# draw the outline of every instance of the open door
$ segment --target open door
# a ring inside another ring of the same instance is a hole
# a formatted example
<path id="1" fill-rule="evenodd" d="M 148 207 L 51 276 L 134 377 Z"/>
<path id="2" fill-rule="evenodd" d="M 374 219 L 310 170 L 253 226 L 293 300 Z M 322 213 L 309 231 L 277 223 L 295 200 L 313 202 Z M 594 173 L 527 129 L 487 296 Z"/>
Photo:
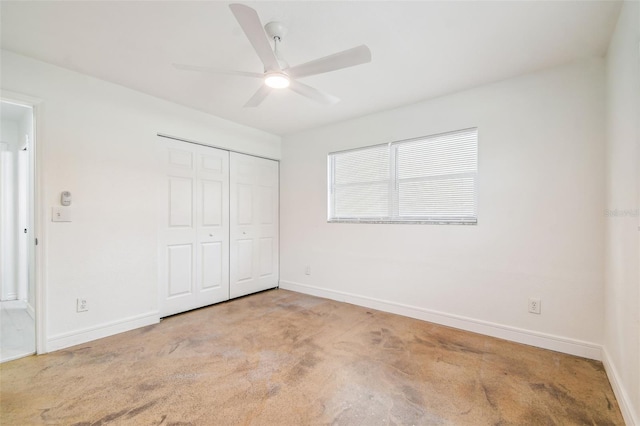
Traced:
<path id="1" fill-rule="evenodd" d="M 1 129 L 0 154 L 0 334 L 0 362 L 8 361 L 36 353 L 36 337 L 35 316 L 36 298 L 35 289 L 34 182 L 34 112 L 32 107 L 3 100 L 0 104 Z"/>

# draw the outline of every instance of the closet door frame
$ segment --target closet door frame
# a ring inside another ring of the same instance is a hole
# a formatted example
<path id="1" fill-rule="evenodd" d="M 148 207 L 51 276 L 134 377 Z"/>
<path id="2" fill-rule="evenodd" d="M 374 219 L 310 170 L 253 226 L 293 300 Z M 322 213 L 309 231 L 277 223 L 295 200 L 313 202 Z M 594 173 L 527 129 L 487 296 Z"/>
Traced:
<path id="1" fill-rule="evenodd" d="M 227 266 L 226 271 L 227 295 L 226 300 L 263 290 L 279 287 L 280 258 L 279 241 L 279 215 L 280 161 L 277 159 L 231 150 L 227 148 L 198 142 L 159 133 L 157 135 L 160 142 L 157 151 L 159 164 L 166 164 L 168 147 L 177 143 L 181 146 L 195 145 L 206 149 L 210 148 L 228 153 L 227 167 L 227 184 L 226 191 L 227 201 L 226 218 L 227 222 L 226 249 Z M 272 280 L 267 287 L 257 289 L 240 294 L 232 292 L 231 273 L 232 268 L 231 259 L 231 250 L 233 245 L 231 239 L 231 202 L 232 198 L 231 193 L 231 157 L 234 153 L 258 159 L 268 160 L 275 163 L 276 173 L 274 191 L 275 214 L 274 221 L 275 230 L 274 243 L 274 252 L 275 262 Z M 157 222 L 159 227 L 158 262 L 158 305 L 161 318 L 196 308 L 190 308 L 183 311 L 168 313 L 163 313 L 163 303 L 164 293 L 166 289 L 164 280 L 166 279 L 166 253 L 163 253 L 162 240 L 160 228 L 167 218 L 160 212 L 161 208 L 166 208 L 166 197 L 159 193 L 157 197 L 159 201 L 158 207 L 159 211 Z M 167 192 L 167 181 L 157 190 Z M 166 178 L 165 168 L 160 168 L 161 177 Z M 225 300 L 219 300 L 198 307 L 218 303 Z M 197 284 L 198 279 L 194 277 L 194 284 Z M 195 250 L 192 255 L 196 256 Z"/>

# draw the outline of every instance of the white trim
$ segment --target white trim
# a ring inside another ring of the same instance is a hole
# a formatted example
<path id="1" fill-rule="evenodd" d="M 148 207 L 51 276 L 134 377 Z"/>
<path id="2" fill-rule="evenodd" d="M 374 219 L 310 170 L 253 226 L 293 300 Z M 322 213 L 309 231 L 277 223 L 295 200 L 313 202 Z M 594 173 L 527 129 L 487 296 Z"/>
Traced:
<path id="1" fill-rule="evenodd" d="M 596 360 L 602 360 L 602 347 L 597 344 L 505 325 L 442 312 L 414 306 L 333 290 L 287 281 L 280 281 L 280 288 L 366 307 L 431 322 L 459 329 L 560 352 Z"/>
<path id="2" fill-rule="evenodd" d="M 34 197 L 33 201 L 34 225 L 34 232 L 32 237 L 38 239 L 38 244 L 33 246 L 33 262 L 36 296 L 35 300 L 36 328 L 36 354 L 46 353 L 47 339 L 47 321 L 48 315 L 46 303 L 47 297 L 47 285 L 46 276 L 48 233 L 47 209 L 45 201 L 45 189 L 44 180 L 46 164 L 44 160 L 44 132 L 43 105 L 39 103 L 34 103 L 34 137 L 32 143 L 34 147 L 34 167 L 33 171 Z"/>
<path id="3" fill-rule="evenodd" d="M 629 426 L 640 426 L 640 419 L 635 416 L 631 399 L 625 390 L 621 385 L 620 375 L 618 373 L 616 368 L 611 359 L 606 347 L 602 347 L 602 360 L 606 374 L 607 374 L 625 422 Z"/>
<path id="4" fill-rule="evenodd" d="M 28 352 L 30 353 L 25 353 L 19 354 L 5 358 L 4 357 L 1 361 L 0 359 L 0 363 L 4 363 L 22 358 L 24 358 L 28 356 L 34 355 L 34 352 Z"/>
<path id="5" fill-rule="evenodd" d="M 55 335 L 48 339 L 46 348 L 48 352 L 57 350 L 99 339 L 146 326 L 159 323 L 160 319 L 158 310 L 142 314 L 123 319 L 71 332 Z"/>
<path id="6" fill-rule="evenodd" d="M 184 138 L 161 133 L 157 133 L 158 138 L 159 137 L 192 144 L 202 146 L 209 148 L 213 148 L 229 152 L 229 153 L 233 152 L 235 153 L 242 154 L 254 157 L 261 158 L 274 161 L 280 163 L 280 159 L 277 158 L 254 154 L 247 152 L 243 151 L 239 151 L 225 147 L 220 146 L 188 139 Z"/>

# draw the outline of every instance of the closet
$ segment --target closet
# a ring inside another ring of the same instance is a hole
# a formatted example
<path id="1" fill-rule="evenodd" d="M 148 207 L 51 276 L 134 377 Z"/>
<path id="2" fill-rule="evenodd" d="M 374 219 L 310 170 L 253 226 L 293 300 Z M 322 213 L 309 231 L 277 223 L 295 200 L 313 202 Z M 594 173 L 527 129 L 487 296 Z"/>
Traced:
<path id="1" fill-rule="evenodd" d="M 159 137 L 161 173 L 158 199 L 160 316 L 164 317 L 263 290 L 277 287 L 279 274 L 278 239 L 278 203 L 279 165 L 277 161 L 200 145 Z"/>

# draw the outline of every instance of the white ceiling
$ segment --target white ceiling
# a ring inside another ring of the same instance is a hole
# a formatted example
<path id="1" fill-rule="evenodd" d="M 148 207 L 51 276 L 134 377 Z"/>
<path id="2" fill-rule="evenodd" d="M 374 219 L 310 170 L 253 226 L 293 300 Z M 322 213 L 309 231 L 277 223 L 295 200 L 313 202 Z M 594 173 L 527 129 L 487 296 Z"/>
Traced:
<path id="1" fill-rule="evenodd" d="M 260 107 L 251 109 L 241 107 L 261 85 L 260 80 L 231 76 L 218 76 L 177 70 L 170 66 L 173 62 L 257 72 L 262 72 L 262 66 L 229 9 L 229 2 L 211 1 L 10 2 L 1 1 L 1 42 L 2 48 L 87 74 L 259 129 L 282 135 L 391 108 L 583 58 L 604 55 L 620 8 L 618 1 L 517 1 L 403 2 L 389 1 L 327 2 L 245 2 L 257 11 L 263 23 L 273 20 L 282 21 L 290 29 L 282 44 L 283 53 L 291 66 L 366 43 L 372 51 L 372 63 L 304 79 L 300 81 L 342 98 L 336 106 L 323 106 L 289 91 L 281 91 L 268 97 Z"/>

